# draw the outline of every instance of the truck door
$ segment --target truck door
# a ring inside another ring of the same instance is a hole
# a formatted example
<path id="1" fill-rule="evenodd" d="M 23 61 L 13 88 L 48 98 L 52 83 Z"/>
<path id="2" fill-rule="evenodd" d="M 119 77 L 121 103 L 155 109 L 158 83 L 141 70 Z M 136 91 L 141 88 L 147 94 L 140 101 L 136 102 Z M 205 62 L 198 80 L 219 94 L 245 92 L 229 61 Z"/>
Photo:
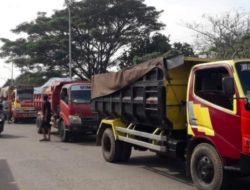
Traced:
<path id="1" fill-rule="evenodd" d="M 235 98 L 226 96 L 223 92 L 222 85 L 222 81 L 224 77 L 232 76 L 232 70 L 229 65 L 223 64 L 213 65 L 211 66 L 199 66 L 194 68 L 190 78 L 188 98 L 188 133 L 194 137 L 192 138 L 200 138 L 208 140 L 217 148 L 218 152 L 220 152 L 222 157 L 234 158 L 237 159 L 240 157 L 239 153 L 241 149 L 241 142 L 240 119 L 239 115 L 237 112 L 237 107 Z"/>
<path id="2" fill-rule="evenodd" d="M 66 88 L 62 88 L 60 96 L 60 115 L 63 120 L 66 126 L 67 124 L 68 126 L 69 120 L 69 98 L 68 89 Z"/>

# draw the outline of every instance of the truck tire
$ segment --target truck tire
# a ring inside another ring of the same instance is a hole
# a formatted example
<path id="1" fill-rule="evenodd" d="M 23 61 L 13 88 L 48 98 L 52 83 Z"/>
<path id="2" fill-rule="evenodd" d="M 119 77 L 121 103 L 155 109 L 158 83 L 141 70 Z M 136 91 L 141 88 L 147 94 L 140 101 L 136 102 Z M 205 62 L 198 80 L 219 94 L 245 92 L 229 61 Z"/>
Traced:
<path id="1" fill-rule="evenodd" d="M 101 140 L 102 150 L 103 156 L 106 161 L 111 162 L 118 162 L 121 157 L 121 143 L 120 141 L 116 141 L 115 139 L 112 131 L 111 128 L 106 128 L 102 136 L 102 142 Z"/>
<path id="2" fill-rule="evenodd" d="M 66 130 L 65 131 L 65 127 L 62 121 L 61 123 L 59 133 L 60 136 L 61 142 L 69 142 L 70 136 L 69 132 Z"/>
<path id="3" fill-rule="evenodd" d="M 192 179 L 196 187 L 200 190 L 218 190 L 222 188 L 223 182 L 223 164 L 221 159 L 214 147 L 212 145 L 205 143 L 200 143 L 202 144 L 197 145 L 194 150 L 191 156 L 191 161 L 190 170 Z"/>
<path id="4" fill-rule="evenodd" d="M 124 142 L 120 142 L 121 144 L 120 156 L 118 160 L 119 161 L 124 162 L 128 162 L 130 158 L 132 149 L 132 146 L 129 144 Z"/>
<path id="5" fill-rule="evenodd" d="M 15 125 L 18 121 L 18 119 L 14 117 L 13 118 L 13 122 Z"/>
<path id="6" fill-rule="evenodd" d="M 56 127 L 59 135 L 60 135 L 60 131 L 62 127 L 61 128 L 62 124 L 62 121 L 59 119 L 57 119 L 56 122 Z"/>
<path id="7" fill-rule="evenodd" d="M 42 131 L 42 122 L 40 117 L 37 117 L 36 120 L 37 133 L 40 134 L 44 133 Z"/>

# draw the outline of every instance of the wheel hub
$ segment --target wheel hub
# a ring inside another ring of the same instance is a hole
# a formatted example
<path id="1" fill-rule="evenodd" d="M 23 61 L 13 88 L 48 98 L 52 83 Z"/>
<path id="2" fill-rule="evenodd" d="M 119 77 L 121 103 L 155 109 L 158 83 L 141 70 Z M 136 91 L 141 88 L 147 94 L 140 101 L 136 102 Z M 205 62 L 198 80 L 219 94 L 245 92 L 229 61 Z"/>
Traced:
<path id="1" fill-rule="evenodd" d="M 212 181 L 214 174 L 214 170 L 212 162 L 209 157 L 205 156 L 203 156 L 199 159 L 197 167 L 197 173 L 199 178 L 206 183 L 210 183 Z"/>

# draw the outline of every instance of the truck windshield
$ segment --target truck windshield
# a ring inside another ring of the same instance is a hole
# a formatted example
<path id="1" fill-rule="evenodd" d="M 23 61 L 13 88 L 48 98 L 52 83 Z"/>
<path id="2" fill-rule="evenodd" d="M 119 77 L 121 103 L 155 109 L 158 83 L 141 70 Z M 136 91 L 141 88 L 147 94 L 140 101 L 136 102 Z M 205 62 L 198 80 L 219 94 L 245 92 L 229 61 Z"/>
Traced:
<path id="1" fill-rule="evenodd" d="M 90 102 L 91 96 L 90 87 L 86 86 L 73 86 L 71 89 L 71 101 L 74 103 L 88 103 Z"/>
<path id="2" fill-rule="evenodd" d="M 19 100 L 32 100 L 33 96 L 33 94 L 31 93 L 18 93 L 17 96 Z"/>
<path id="3" fill-rule="evenodd" d="M 250 62 L 241 62 L 236 64 L 236 69 L 242 86 L 243 92 L 244 90 L 245 95 L 249 100 L 250 98 Z"/>

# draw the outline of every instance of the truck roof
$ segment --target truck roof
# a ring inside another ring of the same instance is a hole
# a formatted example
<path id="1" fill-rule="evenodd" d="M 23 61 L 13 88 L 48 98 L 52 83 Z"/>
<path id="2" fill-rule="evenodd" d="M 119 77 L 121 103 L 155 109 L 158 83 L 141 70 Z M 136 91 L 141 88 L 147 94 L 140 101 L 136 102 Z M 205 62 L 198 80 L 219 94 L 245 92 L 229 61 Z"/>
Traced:
<path id="1" fill-rule="evenodd" d="M 69 78 L 63 78 L 56 77 L 49 79 L 46 83 L 39 87 L 35 87 L 34 90 L 34 94 L 40 94 L 42 93 L 49 87 L 54 83 L 62 81 L 71 81 L 71 79 Z"/>
<path id="2" fill-rule="evenodd" d="M 74 81 L 76 82 L 66 84 L 62 87 L 69 88 L 74 85 L 86 85 L 90 86 L 91 84 L 91 82 L 89 81 Z"/>
<path id="3" fill-rule="evenodd" d="M 206 63 L 211 64 L 228 64 L 232 66 L 234 66 L 235 63 L 242 62 L 250 62 L 250 59 L 234 59 L 230 60 L 211 60 L 206 62 Z M 200 65 L 195 65 L 195 67 L 199 66 Z"/>

